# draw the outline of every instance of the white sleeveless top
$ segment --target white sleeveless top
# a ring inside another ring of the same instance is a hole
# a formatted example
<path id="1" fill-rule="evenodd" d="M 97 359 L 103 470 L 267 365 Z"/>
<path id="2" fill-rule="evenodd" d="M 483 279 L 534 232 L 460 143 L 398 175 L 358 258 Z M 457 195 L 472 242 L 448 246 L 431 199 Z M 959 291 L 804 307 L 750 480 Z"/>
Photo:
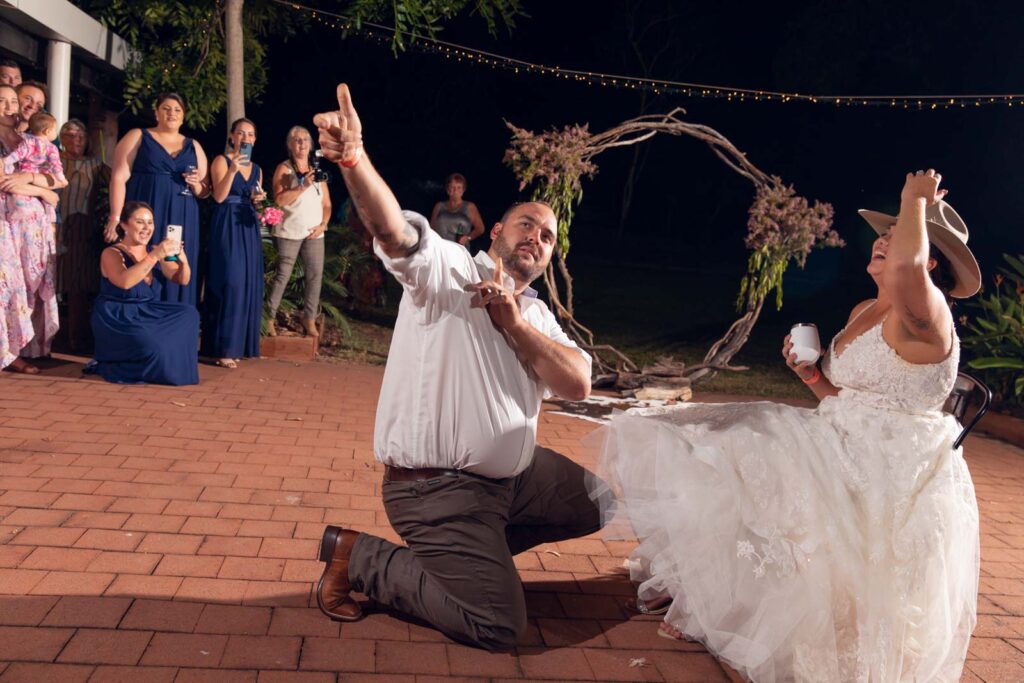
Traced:
<path id="1" fill-rule="evenodd" d="M 295 200 L 290 204 L 281 207 L 284 213 L 284 217 L 281 223 L 273 227 L 272 232 L 273 236 L 286 239 L 300 240 L 306 239 L 309 235 L 323 220 L 322 188 L 319 183 L 312 183 L 306 187 L 305 191 Z M 294 170 L 290 165 L 286 164 L 285 169 L 286 174 L 291 176 L 291 181 L 288 189 L 294 189 L 297 185 Z M 315 239 L 324 239 L 322 234 Z"/>

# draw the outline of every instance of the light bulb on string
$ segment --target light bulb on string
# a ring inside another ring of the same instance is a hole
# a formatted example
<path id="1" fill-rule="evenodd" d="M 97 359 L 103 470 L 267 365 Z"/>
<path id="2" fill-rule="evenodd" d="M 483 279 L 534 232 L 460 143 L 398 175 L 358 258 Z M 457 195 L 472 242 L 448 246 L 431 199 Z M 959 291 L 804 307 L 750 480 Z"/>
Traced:
<path id="1" fill-rule="evenodd" d="M 443 42 L 431 36 L 421 36 L 411 32 L 410 49 L 429 54 L 442 54 L 448 59 L 455 57 L 457 62 L 465 61 L 510 71 L 515 75 L 526 73 L 538 73 L 592 85 L 611 86 L 617 89 L 641 90 L 658 94 L 675 94 L 679 96 L 724 99 L 728 102 L 746 102 L 748 94 L 754 101 L 789 103 L 796 101 L 817 104 L 831 100 L 835 106 L 888 106 L 892 108 L 902 105 L 905 110 L 916 103 L 918 110 L 925 110 L 925 101 L 908 97 L 890 96 L 860 97 L 808 95 L 764 90 L 743 90 L 712 86 L 696 86 L 692 84 L 655 81 L 643 78 L 605 74 L 599 72 L 564 69 L 559 65 L 551 66 L 526 62 L 499 55 L 492 55 L 463 46 Z M 367 37 L 382 45 L 389 41 L 385 34 L 396 35 L 394 27 L 380 26 L 365 22 L 357 29 L 344 15 L 321 11 L 285 0 L 271 0 L 298 12 L 306 12 L 317 22 L 329 27 Z M 945 109 L 958 104 L 965 109 L 972 101 L 976 108 L 986 104 L 1005 103 L 1008 107 L 1024 99 L 1020 94 L 964 97 L 960 96 L 937 96 L 929 98 L 928 109 L 933 110 L 940 106 Z"/>

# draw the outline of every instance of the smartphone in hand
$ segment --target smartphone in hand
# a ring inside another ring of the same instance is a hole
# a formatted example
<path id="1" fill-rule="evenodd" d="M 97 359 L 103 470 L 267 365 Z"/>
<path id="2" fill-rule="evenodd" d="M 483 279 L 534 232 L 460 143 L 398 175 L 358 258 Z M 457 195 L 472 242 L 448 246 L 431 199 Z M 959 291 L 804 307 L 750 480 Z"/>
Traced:
<path id="1" fill-rule="evenodd" d="M 170 224 L 166 226 L 165 239 L 173 240 L 177 242 L 180 250 L 182 242 L 183 226 Z M 177 255 L 169 255 L 163 260 L 170 261 L 178 261 Z"/>
<path id="2" fill-rule="evenodd" d="M 239 157 L 238 161 L 240 165 L 249 166 L 251 163 L 251 157 L 253 146 L 251 143 L 243 142 L 239 147 Z"/>

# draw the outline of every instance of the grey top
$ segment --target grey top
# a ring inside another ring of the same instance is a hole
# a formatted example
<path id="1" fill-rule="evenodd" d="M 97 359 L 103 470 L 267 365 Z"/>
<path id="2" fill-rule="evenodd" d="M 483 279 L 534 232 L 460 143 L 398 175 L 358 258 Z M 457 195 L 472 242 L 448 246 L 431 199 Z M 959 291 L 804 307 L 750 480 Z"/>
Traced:
<path id="1" fill-rule="evenodd" d="M 472 223 L 469 217 L 469 202 L 464 201 L 454 210 L 448 209 L 447 204 L 442 203 L 432 228 L 445 239 L 456 242 L 460 236 L 469 234 L 472 229 Z"/>

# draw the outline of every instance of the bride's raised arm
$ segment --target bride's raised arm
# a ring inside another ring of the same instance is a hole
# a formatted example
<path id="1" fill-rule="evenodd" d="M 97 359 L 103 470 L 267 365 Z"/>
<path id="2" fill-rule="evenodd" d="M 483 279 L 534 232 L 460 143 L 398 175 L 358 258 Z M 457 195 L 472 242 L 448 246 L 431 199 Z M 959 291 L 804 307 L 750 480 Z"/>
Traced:
<path id="1" fill-rule="evenodd" d="M 929 273 L 936 263 L 931 256 L 925 218 L 925 208 L 946 196 L 947 190 L 940 190 L 941 175 L 930 168 L 927 172 L 908 174 L 901 195 L 901 206 L 897 222 L 888 235 L 888 248 L 885 257 L 884 288 L 892 304 L 892 312 L 901 322 L 906 333 L 917 341 L 939 348 L 944 352 L 949 349 L 951 342 L 951 312 L 945 296 L 933 283 Z"/>

